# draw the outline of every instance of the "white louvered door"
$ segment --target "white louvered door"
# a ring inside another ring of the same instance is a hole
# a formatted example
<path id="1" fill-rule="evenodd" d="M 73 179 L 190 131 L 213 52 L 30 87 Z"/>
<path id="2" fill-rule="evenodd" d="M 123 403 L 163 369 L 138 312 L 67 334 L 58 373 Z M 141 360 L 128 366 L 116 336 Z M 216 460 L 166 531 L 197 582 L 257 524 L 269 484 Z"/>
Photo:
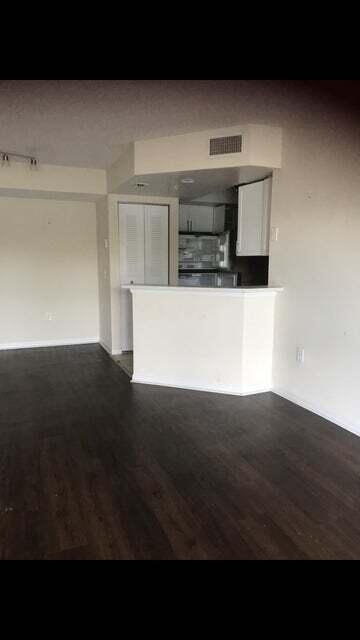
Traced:
<path id="1" fill-rule="evenodd" d="M 131 204 L 119 204 L 119 225 L 120 247 L 120 280 L 121 284 L 144 284 L 145 280 L 144 269 L 145 269 L 144 254 L 144 209 L 143 205 Z"/>
<path id="2" fill-rule="evenodd" d="M 168 285 L 168 207 L 159 205 L 123 204 L 119 204 L 120 271 L 120 285 L 131 284 L 151 284 Z M 122 351 L 132 351 L 133 345 L 132 298 L 130 291 L 121 289 L 120 294 L 120 342 Z"/>
<path id="3" fill-rule="evenodd" d="M 168 206 L 146 205 L 144 207 L 145 231 L 145 284 L 154 285 L 168 285 Z"/>
<path id="4" fill-rule="evenodd" d="M 120 250 L 120 281 L 121 285 L 128 284 L 144 284 L 145 278 L 144 271 L 145 267 L 144 256 L 144 209 L 143 205 L 131 204 L 119 204 L 119 228 Z M 133 347 L 132 299 L 130 291 L 121 289 L 120 294 L 120 342 L 122 351 L 131 351 Z"/>

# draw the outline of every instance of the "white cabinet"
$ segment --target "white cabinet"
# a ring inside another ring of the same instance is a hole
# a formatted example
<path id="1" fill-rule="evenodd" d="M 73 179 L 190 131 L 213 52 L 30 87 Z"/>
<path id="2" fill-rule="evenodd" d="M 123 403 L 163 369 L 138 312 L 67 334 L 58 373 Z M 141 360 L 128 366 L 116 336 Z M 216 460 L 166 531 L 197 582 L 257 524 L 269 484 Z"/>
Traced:
<path id="1" fill-rule="evenodd" d="M 190 214 L 190 222 L 191 226 L 190 231 L 197 232 L 208 232 L 212 230 L 213 222 L 213 207 L 209 206 L 201 206 L 196 205 L 191 207 Z"/>
<path id="2" fill-rule="evenodd" d="M 236 255 L 243 256 L 269 255 L 269 234 L 271 191 L 271 177 L 265 180 L 239 187 L 238 216 L 238 227 L 236 249 Z"/>
<path id="3" fill-rule="evenodd" d="M 224 231 L 225 225 L 225 205 L 220 205 L 213 208 L 213 232 L 216 233 L 220 233 Z"/>
<path id="4" fill-rule="evenodd" d="M 185 232 L 189 231 L 189 206 L 187 205 L 180 205 L 179 208 L 179 231 L 181 231 Z"/>
<path id="5" fill-rule="evenodd" d="M 179 210 L 179 230 L 189 232 L 209 232 L 212 230 L 213 222 L 213 207 L 209 206 L 193 205 L 188 205 L 180 205 Z"/>
<path id="6" fill-rule="evenodd" d="M 168 285 L 168 207 L 159 205 L 123 204 L 119 204 L 120 271 L 120 284 L 143 284 Z M 131 294 L 128 290 L 120 289 L 120 342 L 122 351 L 132 350 L 133 346 L 132 335 L 132 303 Z"/>
<path id="7" fill-rule="evenodd" d="M 224 231 L 225 213 L 225 207 L 218 206 L 216 207 L 205 205 L 185 205 L 187 204 L 179 206 L 179 231 L 192 232 L 217 233 Z"/>

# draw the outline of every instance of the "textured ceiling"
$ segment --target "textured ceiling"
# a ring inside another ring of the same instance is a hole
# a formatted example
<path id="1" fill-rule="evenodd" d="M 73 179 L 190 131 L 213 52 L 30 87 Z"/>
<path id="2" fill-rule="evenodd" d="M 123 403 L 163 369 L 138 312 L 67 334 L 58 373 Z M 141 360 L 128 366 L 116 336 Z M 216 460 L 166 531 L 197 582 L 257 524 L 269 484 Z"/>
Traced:
<path id="1" fill-rule="evenodd" d="M 267 122 L 270 116 L 274 125 L 281 125 L 283 112 L 288 109 L 287 102 L 295 86 L 281 82 L 230 80 L 212 81 L 178 80 L 107 80 L 65 81 L 55 80 L 17 81 L 0 80 L 0 149 L 37 155 L 40 161 L 44 163 L 84 167 L 107 168 L 121 155 L 122 145 L 137 139 L 144 139 L 236 124 L 243 122 Z"/>

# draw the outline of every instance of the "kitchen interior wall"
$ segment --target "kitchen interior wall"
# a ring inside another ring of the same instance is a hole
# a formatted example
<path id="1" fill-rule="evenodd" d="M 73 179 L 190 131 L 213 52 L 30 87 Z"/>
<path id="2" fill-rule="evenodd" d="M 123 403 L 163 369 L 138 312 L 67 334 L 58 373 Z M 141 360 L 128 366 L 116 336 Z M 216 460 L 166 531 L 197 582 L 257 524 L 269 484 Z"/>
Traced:
<path id="1" fill-rule="evenodd" d="M 97 257 L 95 203 L 0 197 L 0 348 L 88 342 L 97 342 L 99 334 Z"/>

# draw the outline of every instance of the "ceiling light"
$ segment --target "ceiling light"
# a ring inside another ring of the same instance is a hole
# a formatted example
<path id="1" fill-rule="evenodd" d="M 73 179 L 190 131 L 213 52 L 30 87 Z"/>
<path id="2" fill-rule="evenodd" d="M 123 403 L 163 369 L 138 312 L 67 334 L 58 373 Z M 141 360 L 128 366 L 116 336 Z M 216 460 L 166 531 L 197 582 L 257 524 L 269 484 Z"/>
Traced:
<path id="1" fill-rule="evenodd" d="M 190 184 L 194 183 L 194 179 L 190 178 L 185 178 L 181 179 L 181 181 L 183 184 Z"/>

